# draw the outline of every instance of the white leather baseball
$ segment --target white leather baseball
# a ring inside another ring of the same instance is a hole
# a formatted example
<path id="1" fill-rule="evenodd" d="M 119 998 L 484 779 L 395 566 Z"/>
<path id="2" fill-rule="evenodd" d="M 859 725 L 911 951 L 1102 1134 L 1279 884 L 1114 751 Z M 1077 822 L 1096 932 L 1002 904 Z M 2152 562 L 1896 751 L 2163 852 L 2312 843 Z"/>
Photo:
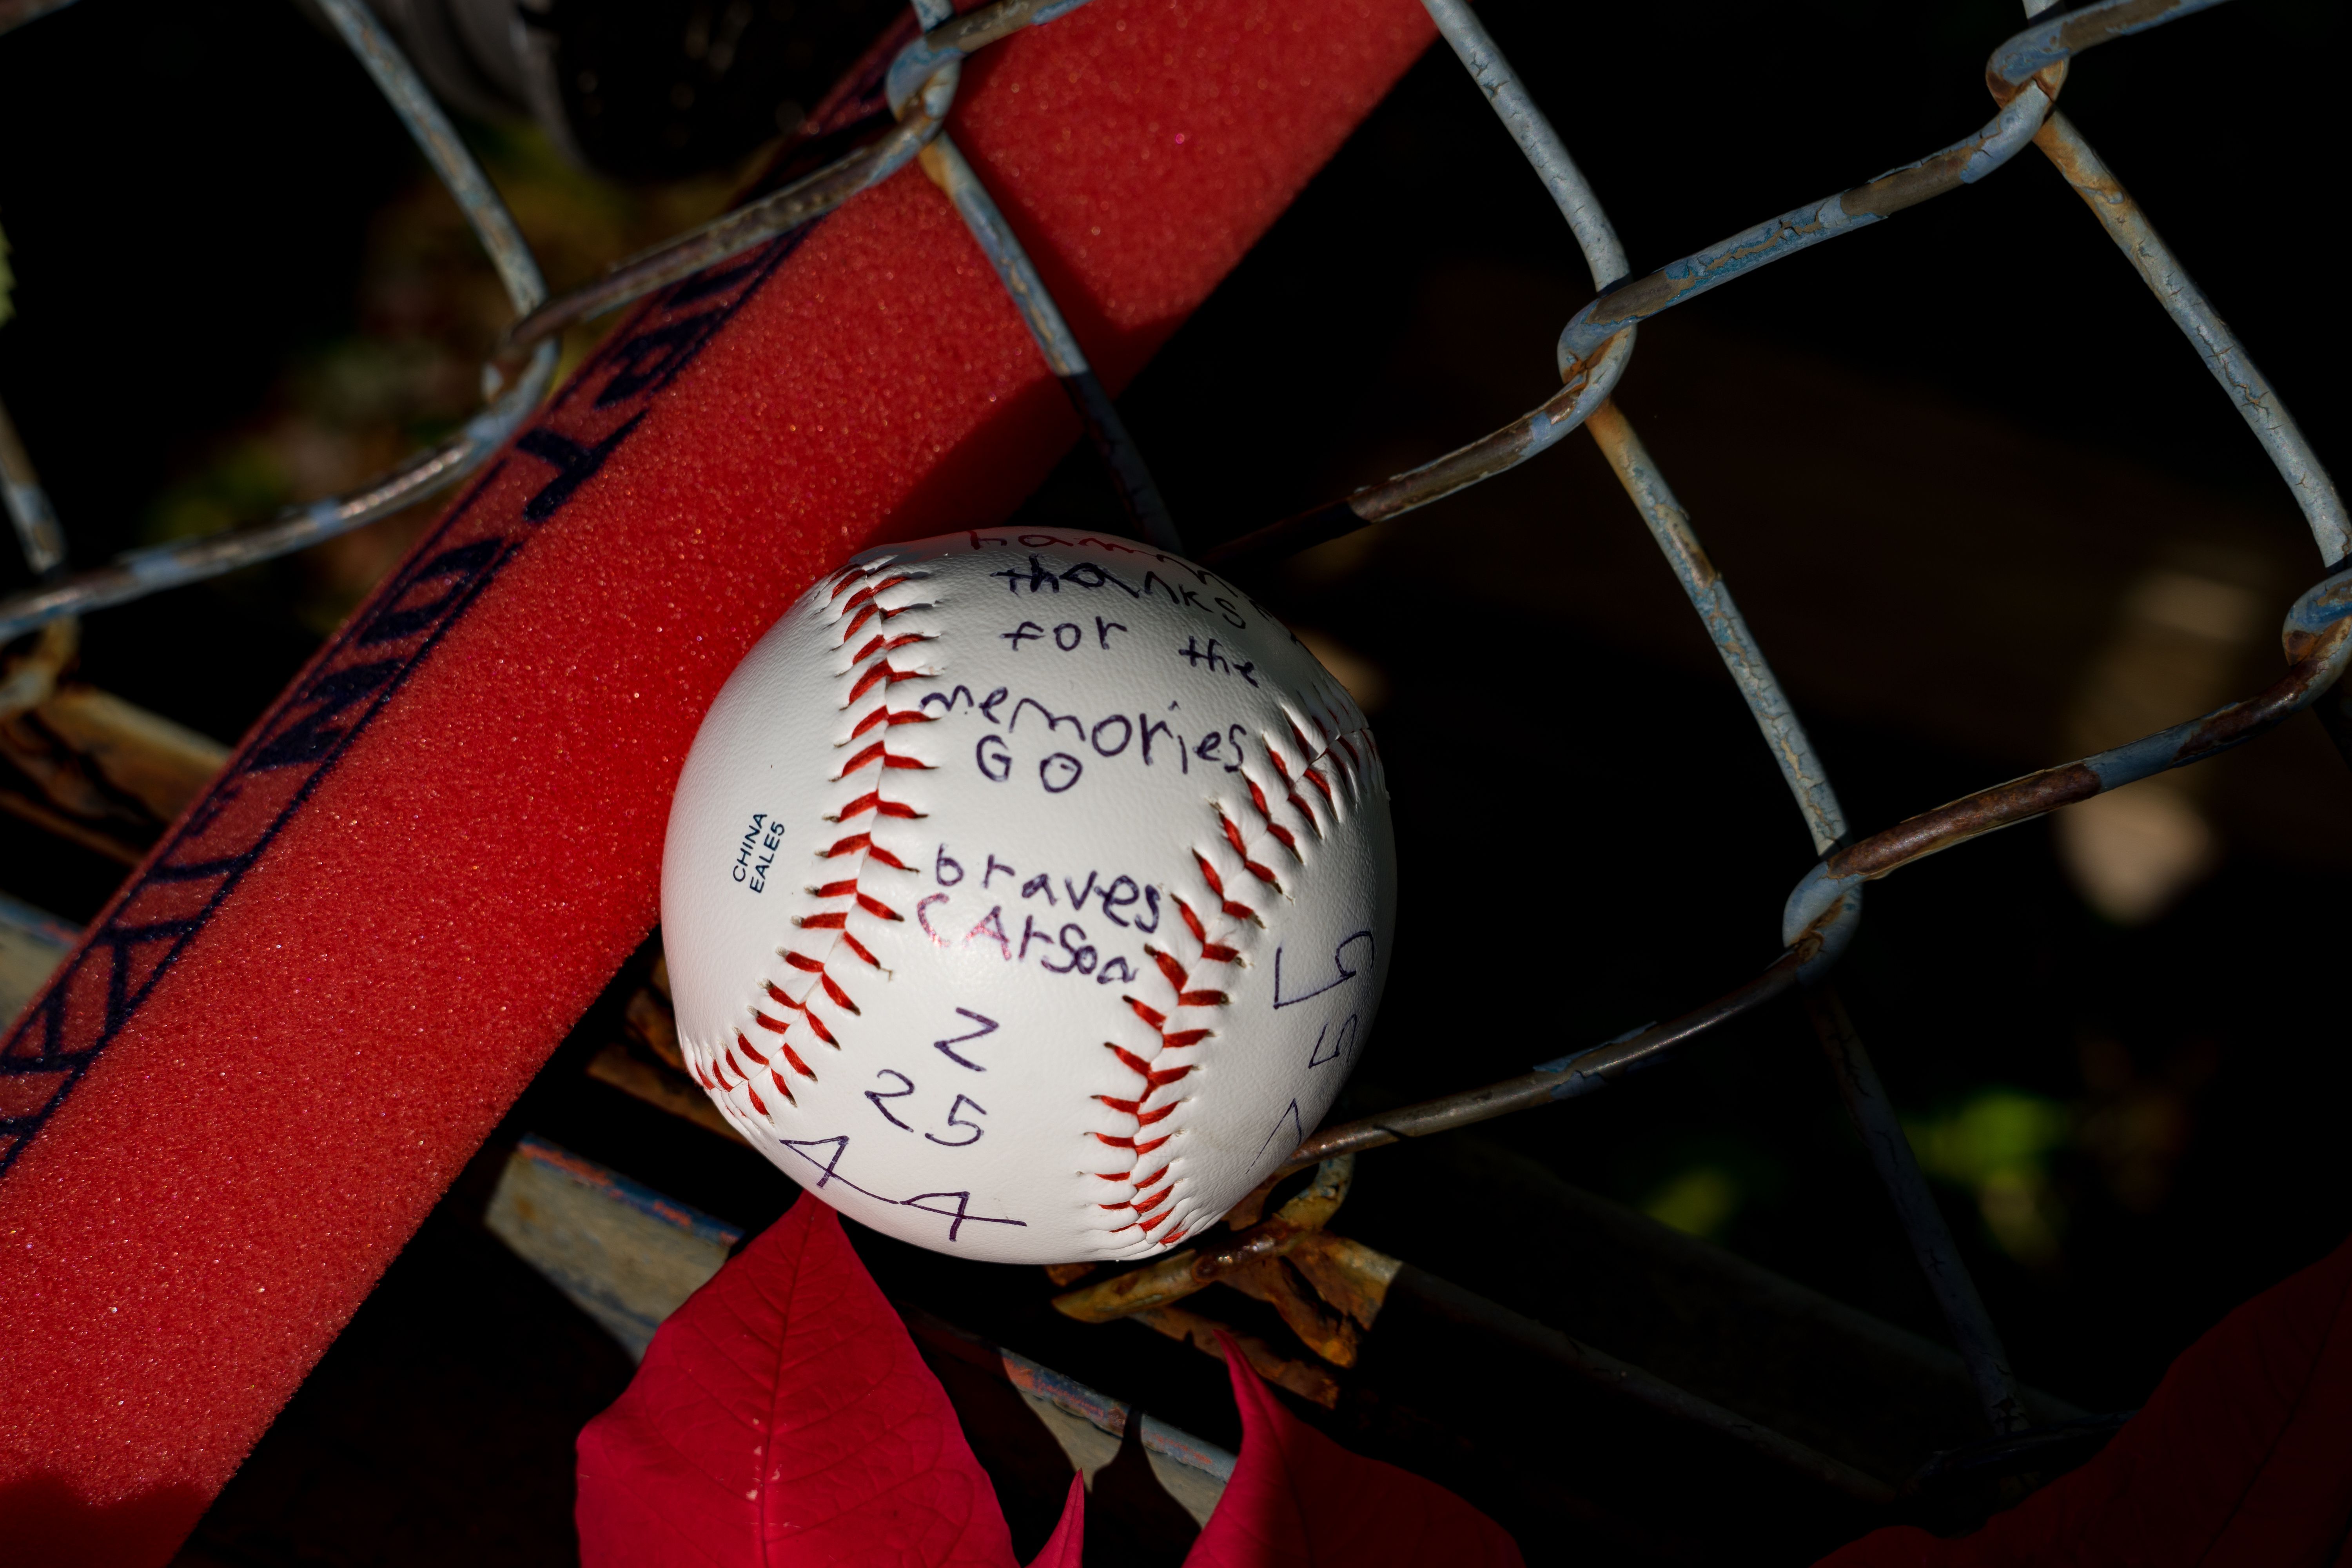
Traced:
<path id="1" fill-rule="evenodd" d="M 1364 718 L 1344 689 L 1276 620 L 1216 574 L 1139 543 L 1073 533 L 984 530 L 866 552 L 806 594 L 745 658 L 709 710 L 685 765 L 668 826 L 663 882 L 665 942 L 681 1043 L 691 1068 L 734 1127 L 802 1184 L 866 1226 L 943 1252 L 999 1261 L 1055 1262 L 1143 1257 L 1216 1221 L 1316 1128 L 1368 1037 L 1391 952 L 1396 865 L 1382 770 Z"/>

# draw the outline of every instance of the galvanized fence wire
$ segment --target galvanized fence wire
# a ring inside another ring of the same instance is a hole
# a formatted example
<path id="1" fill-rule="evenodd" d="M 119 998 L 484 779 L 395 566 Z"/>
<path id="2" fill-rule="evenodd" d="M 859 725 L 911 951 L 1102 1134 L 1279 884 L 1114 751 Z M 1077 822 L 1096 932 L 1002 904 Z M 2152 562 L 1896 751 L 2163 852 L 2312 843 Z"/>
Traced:
<path id="1" fill-rule="evenodd" d="M 359 490 L 287 510 L 272 519 L 205 536 L 129 552 L 91 571 L 67 573 L 65 539 L 29 458 L 0 416 L 0 489 L 37 584 L 0 601 L 0 644 L 45 625 L 287 554 L 393 514 L 453 487 L 499 448 L 535 410 L 551 384 L 560 348 L 551 339 L 538 345 L 517 372 L 495 363 L 484 368 L 485 407 L 455 434 Z M 322 11 L 386 97 L 489 257 L 517 312 L 530 312 L 548 295 L 537 262 L 494 188 L 430 93 L 379 21 L 359 0 L 316 0 Z M 67 2 L 58 0 L 0 13 L 0 33 Z"/>
<path id="2" fill-rule="evenodd" d="M 1794 209 L 1639 279 L 1627 279 L 1623 250 L 1566 149 L 1463 0 L 1423 0 L 1434 21 L 1560 207 L 1601 291 L 1561 331 L 1559 367 L 1569 387 L 1614 384 L 1640 321 L 1741 274 L 1989 175 L 2030 144 L 2041 147 L 2086 201 L 2206 361 L 2294 491 L 2331 574 L 2291 607 L 2283 635 L 2290 669 L 2266 691 L 2127 745 L 1994 787 L 1853 843 L 1824 769 L 1682 508 L 1621 410 L 1604 399 L 1567 417 L 1548 417 L 1559 399 L 1529 416 L 1547 446 L 1580 415 L 1675 573 L 1759 725 L 1823 858 L 1793 890 L 1783 913 L 1784 952 L 1761 975 L 1687 1016 L 1541 1066 L 1521 1078 L 1321 1132 L 1297 1152 L 1294 1166 L 1586 1093 L 1801 984 L 1851 1117 L 1949 1328 L 1995 1437 L 2011 1437 L 2029 1426 L 2006 1354 L 1858 1035 L 1825 976 L 1859 925 L 1861 886 L 1940 848 L 2240 744 L 2314 701 L 2337 679 L 2352 652 L 2352 573 L 2341 572 L 2349 537 L 2339 496 L 2290 415 L 2113 174 L 2053 107 L 2073 55 L 2218 4 L 2220 0 L 2106 0 L 2029 26 L 1994 52 L 1986 75 L 1999 110 L 1975 135 L 1825 200 Z M 1398 493 L 1447 468 L 1462 453 L 1243 539 L 1222 558 L 1234 562 L 1338 536 L 1354 517 L 1367 523 L 1402 510 Z M 2026 0 L 2031 22 L 2055 0 Z"/>
<path id="3" fill-rule="evenodd" d="M 1977 132 L 1912 163 L 1778 216 L 1637 279 L 1605 214 L 1561 140 L 1465 0 L 1423 3 L 1561 212 L 1599 291 L 1559 334 L 1560 390 L 1522 417 L 1444 456 L 1204 552 L 1205 564 L 1242 570 L 1416 509 L 1526 461 L 1581 426 L 1590 431 L 1680 582 L 1760 729 L 1821 856 L 1783 908 L 1780 955 L 1755 977 L 1689 1014 L 1540 1065 L 1518 1078 L 1318 1132 L 1291 1157 L 1288 1170 L 1593 1091 L 1778 996 L 1802 990 L 1846 1105 L 1955 1339 L 1995 1437 L 2011 1438 L 2027 1426 L 2009 1363 L 1859 1037 L 1826 976 L 1857 929 L 1863 884 L 1969 838 L 2216 753 L 2272 728 L 2331 689 L 2352 657 L 2352 529 L 2334 485 L 2275 393 L 2120 183 L 2055 105 L 2074 56 L 2222 2 L 2219 0 L 2104 0 L 2051 17 L 2055 0 L 2027 0 L 2028 26 L 1994 51 L 1986 74 L 1997 111 Z M 2032 144 L 2067 177 L 2200 353 L 2289 485 L 2330 574 L 2294 602 L 2284 629 L 2288 671 L 2263 691 L 2139 741 L 1993 787 L 1857 840 L 1798 718 L 1668 483 L 1611 395 L 1633 354 L 1639 322 L 1748 272 L 1989 176 Z M 944 131 L 965 59 L 992 42 L 1069 15 L 1087 0 L 1003 0 L 956 16 L 947 0 L 913 0 L 919 34 L 894 58 L 884 83 L 894 124 L 869 142 L 735 212 L 620 265 L 594 284 L 552 300 L 497 195 L 387 34 L 359 0 L 318 0 L 448 186 L 499 271 L 519 318 L 485 376 L 488 405 L 463 432 L 366 489 L 208 538 L 139 552 L 78 576 L 64 573 L 62 536 L 20 446 L 0 414 L 0 481 L 37 588 L 0 604 L 0 639 L 288 552 L 373 520 L 452 485 L 520 426 L 547 389 L 559 333 L 806 224 L 915 161 L 954 204 L 1068 394 L 1139 534 L 1173 552 L 1182 542 L 1138 450 L 1055 303 L 978 175 Z M 0 0 L 0 31 L 55 6 L 49 0 Z M 43 638 L 55 660 L 70 653 L 70 635 Z"/>

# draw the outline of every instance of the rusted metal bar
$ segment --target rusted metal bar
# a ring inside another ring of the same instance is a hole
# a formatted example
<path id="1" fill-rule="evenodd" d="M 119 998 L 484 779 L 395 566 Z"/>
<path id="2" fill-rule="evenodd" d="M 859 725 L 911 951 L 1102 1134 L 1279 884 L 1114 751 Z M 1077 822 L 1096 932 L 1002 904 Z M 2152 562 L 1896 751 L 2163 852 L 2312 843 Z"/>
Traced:
<path id="1" fill-rule="evenodd" d="M 1997 1437 L 2011 1436 L 2031 1426 L 2006 1351 L 1970 1276 L 1959 1260 L 1958 1248 L 1874 1067 L 1834 987 L 1825 983 L 1807 992 L 1807 1010 L 1822 1042 L 1843 1100 L 1873 1165 L 1895 1208 L 1920 1268 L 1950 1329 L 1989 1425 Z"/>
<path id="2" fill-rule="evenodd" d="M 5 33 L 41 16 L 62 8 L 74 0 L 0 0 L 0 33 Z"/>
<path id="3" fill-rule="evenodd" d="M 2008 162 L 2031 141 L 2053 106 L 2065 67 L 2073 56 L 2096 45 L 2209 8 L 2222 0 L 2102 0 L 2052 21 L 2037 23 L 2005 42 L 1990 58 L 1986 79 L 2001 108 L 1977 133 L 1923 159 L 1814 203 L 1797 207 L 1639 279 L 1613 288 L 1578 311 L 1559 336 L 1559 355 L 1563 369 L 1592 354 L 1613 333 L 1754 269 L 1987 176 Z"/>
<path id="4" fill-rule="evenodd" d="M 1433 1314 L 1489 1341 L 1531 1354 L 1671 1417 L 1711 1429 L 1781 1466 L 1873 1506 L 1889 1507 L 1896 1500 L 1895 1489 L 1878 1479 L 1563 1333 L 1406 1263 L 1401 1267 L 1390 1287 L 1390 1298 L 1410 1298 Z"/>
<path id="5" fill-rule="evenodd" d="M 0 642 L 50 621 L 131 600 L 299 550 L 406 508 L 454 486 L 494 451 L 535 408 L 555 373 L 557 344 L 541 342 L 511 384 L 495 365 L 485 370 L 488 405 L 455 436 L 404 464 L 365 489 L 282 511 L 269 521 L 126 553 L 103 567 L 50 581 L 0 602 Z M 517 313 L 527 313 L 547 297 L 545 286 L 528 247 L 490 184 L 387 32 L 359 0 L 316 0 L 372 76 L 443 184 L 448 188 L 495 267 Z"/>

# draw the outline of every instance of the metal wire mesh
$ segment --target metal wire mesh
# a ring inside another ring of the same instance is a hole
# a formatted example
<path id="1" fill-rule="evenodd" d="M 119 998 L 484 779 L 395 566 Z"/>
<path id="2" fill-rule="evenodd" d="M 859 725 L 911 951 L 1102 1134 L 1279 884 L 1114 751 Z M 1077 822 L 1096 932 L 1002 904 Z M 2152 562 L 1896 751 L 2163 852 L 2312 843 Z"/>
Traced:
<path id="1" fill-rule="evenodd" d="M 1787 899 L 1779 955 L 1757 975 L 1699 1009 L 1480 1089 L 1318 1132 L 1286 1166 L 1345 1184 L 1345 1158 L 1385 1144 L 1592 1092 L 1769 999 L 1802 990 L 1848 1110 L 1970 1373 L 1986 1426 L 2000 1439 L 2029 1426 L 2002 1346 L 1829 974 L 1860 921 L 1862 885 L 1976 836 L 2217 754 L 2317 702 L 2340 742 L 2347 724 L 2332 689 L 2352 655 L 2352 528 L 2335 487 L 2280 400 L 2112 171 L 2055 106 L 2074 55 L 2220 4 L 2220 0 L 2105 0 L 2053 16 L 2055 0 L 2027 0 L 2028 26 L 1994 52 L 1986 73 L 1997 111 L 1979 131 L 1922 159 L 1774 217 L 1640 278 L 1569 151 L 1465 0 L 1423 0 L 1439 30 L 1557 204 L 1598 290 L 1559 334 L 1560 390 L 1522 417 L 1441 458 L 1205 552 L 1207 563 L 1239 571 L 1421 507 L 1526 461 L 1582 426 L 1588 429 L 1675 574 L 1759 728 L 1822 858 Z M 1633 357 L 1640 322 L 1748 272 L 1994 174 L 2032 145 L 2061 171 L 2192 343 L 2290 487 L 2327 573 L 2290 607 L 2282 634 L 2288 669 L 2264 690 L 2140 740 L 1991 787 L 1864 837 L 1851 830 L 1819 756 L 1674 491 L 1611 395 Z M 71 616 L 300 548 L 382 516 L 453 484 L 511 435 L 540 402 L 554 369 L 556 334 L 818 218 L 914 161 L 950 198 L 1000 277 L 1102 456 L 1137 534 L 1174 551 L 1182 540 L 1133 441 L 1047 289 L 977 174 L 943 130 L 966 58 L 1024 27 L 1049 25 L 1086 0 L 1003 0 L 956 16 L 945 0 L 914 0 L 915 30 L 871 90 L 889 109 L 892 128 L 840 158 L 554 300 L 498 196 L 385 31 L 359 0 L 318 0 L 450 190 L 496 266 L 518 316 L 502 354 L 485 369 L 486 407 L 461 433 L 363 490 L 221 535 L 136 552 L 78 575 L 66 571 L 67 540 L 12 429 L 0 414 L 0 481 L 37 588 L 0 604 L 0 641 L 45 628 L 37 655 L 0 695 L 1 711 L 32 703 L 71 651 Z M 1214 1274 L 1273 1235 L 1259 1226 L 1186 1267 Z M 36 3 L 0 7 L 0 31 L 51 7 Z"/>

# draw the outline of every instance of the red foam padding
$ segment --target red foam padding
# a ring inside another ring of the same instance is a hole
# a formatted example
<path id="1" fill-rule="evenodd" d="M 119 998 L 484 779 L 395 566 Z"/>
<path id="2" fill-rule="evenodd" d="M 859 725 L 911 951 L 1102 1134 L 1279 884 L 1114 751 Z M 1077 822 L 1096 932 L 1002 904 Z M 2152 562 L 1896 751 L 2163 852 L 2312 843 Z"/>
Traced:
<path id="1" fill-rule="evenodd" d="M 1074 438 L 1077 425 L 1002 289 L 945 201 L 912 168 L 812 230 L 660 300 L 601 353 L 295 685 L 0 1050 L 0 1536 L 10 1562 L 162 1562 L 350 1315 L 450 1179 L 655 918 L 660 834 L 675 774 L 704 706 L 741 653 L 806 584 L 860 543 L 1002 519 Z M 1108 381 L 1124 380 L 1206 294 L 1433 36 L 1415 0 L 1102 0 L 992 49 L 968 69 L 952 130 L 1022 234 Z"/>

